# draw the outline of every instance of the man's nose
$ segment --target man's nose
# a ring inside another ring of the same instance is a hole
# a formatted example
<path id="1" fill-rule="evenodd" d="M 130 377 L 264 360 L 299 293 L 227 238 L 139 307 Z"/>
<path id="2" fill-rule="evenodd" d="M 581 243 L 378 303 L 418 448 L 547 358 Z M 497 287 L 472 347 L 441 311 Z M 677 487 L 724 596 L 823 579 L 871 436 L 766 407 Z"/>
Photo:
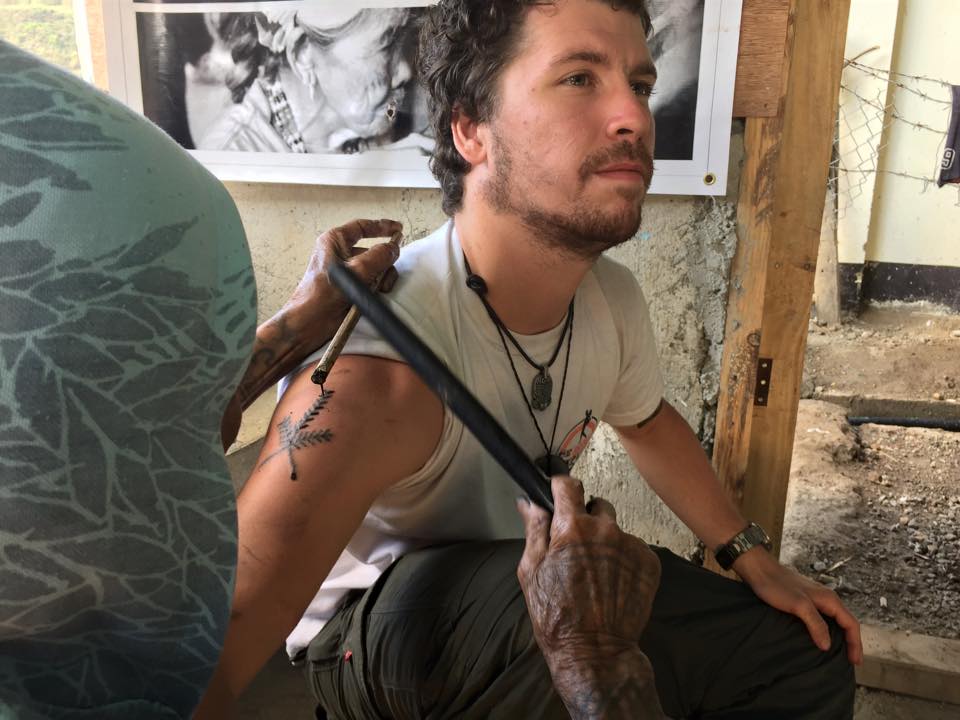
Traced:
<path id="1" fill-rule="evenodd" d="M 638 96 L 630 84 L 626 84 L 624 88 L 619 88 L 609 99 L 608 109 L 607 134 L 612 139 L 631 139 L 644 138 L 650 135 L 653 125 L 653 117 L 649 105 L 649 96 Z"/>

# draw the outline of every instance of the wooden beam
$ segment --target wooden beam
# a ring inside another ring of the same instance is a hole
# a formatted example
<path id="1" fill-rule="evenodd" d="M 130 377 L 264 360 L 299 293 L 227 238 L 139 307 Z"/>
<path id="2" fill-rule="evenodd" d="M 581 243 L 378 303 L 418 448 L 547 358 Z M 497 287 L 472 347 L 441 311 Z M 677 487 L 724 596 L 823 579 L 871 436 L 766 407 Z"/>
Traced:
<path id="1" fill-rule="evenodd" d="M 960 641 L 926 636 L 864 625 L 861 629 L 864 646 L 864 663 L 855 670 L 858 684 L 887 691 L 906 694 L 937 701 L 960 705 Z"/>
<path id="2" fill-rule="evenodd" d="M 753 407 L 749 458 L 743 488 L 742 512 L 766 528 L 779 552 L 805 349 L 827 181 L 833 143 L 850 0 L 804 0 L 795 4 L 792 15 L 793 39 L 772 215 L 772 231 L 765 284 L 760 357 L 773 359 L 767 404 Z"/>
<path id="3" fill-rule="evenodd" d="M 740 38 L 733 113 L 734 117 L 774 117 L 778 115 L 782 96 L 784 51 L 787 30 L 790 0 L 744 0 L 741 18 Z"/>
<path id="4" fill-rule="evenodd" d="M 742 506 L 748 460 L 757 366 L 760 345 L 769 248 L 773 229 L 773 211 L 784 118 L 782 112 L 792 55 L 793 25 L 788 23 L 779 51 L 780 56 L 774 64 L 782 74 L 777 83 L 777 98 L 774 104 L 782 111 L 771 118 L 747 118 L 745 130 L 745 157 L 741 177 L 737 219 L 737 248 L 731 268 L 720 382 L 720 392 L 714 441 L 713 464 L 722 485 L 737 505 Z M 719 573 L 734 576 L 721 570 L 709 548 L 705 555 L 705 566 Z"/>
<path id="5" fill-rule="evenodd" d="M 742 506 L 748 461 L 755 388 L 760 344 L 767 264 L 772 226 L 772 204 L 782 118 L 748 118 L 745 131 L 745 158 L 741 181 L 737 228 L 738 243 L 731 269 L 723 352 L 721 363 L 720 386 L 713 454 L 713 465 L 722 486 L 738 507 Z M 733 577 L 733 572 L 724 572 L 715 561 L 711 547 L 705 554 L 705 566 L 714 571 Z"/>
<path id="6" fill-rule="evenodd" d="M 814 303 L 816 307 L 816 315 L 818 322 L 836 325 L 840 323 L 839 275 L 837 235 L 837 186 L 833 184 L 828 187 L 824 207 L 814 289 Z"/>

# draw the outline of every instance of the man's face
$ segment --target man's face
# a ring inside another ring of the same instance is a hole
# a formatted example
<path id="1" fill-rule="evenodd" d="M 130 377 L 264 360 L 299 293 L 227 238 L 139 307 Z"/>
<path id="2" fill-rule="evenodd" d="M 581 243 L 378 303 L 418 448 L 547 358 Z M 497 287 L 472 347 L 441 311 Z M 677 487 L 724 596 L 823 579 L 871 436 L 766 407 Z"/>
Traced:
<path id="1" fill-rule="evenodd" d="M 516 215 L 548 243 L 584 257 L 594 257 L 607 248 L 631 238 L 640 226 L 641 208 L 653 171 L 654 125 L 648 102 L 656 77 L 641 18 L 625 10 L 616 11 L 598 0 L 560 0 L 553 6 L 535 7 L 528 11 L 516 58 L 502 71 L 499 87 L 499 104 L 492 119 L 478 128 L 490 148 L 481 190 L 483 198 L 498 212 Z"/>

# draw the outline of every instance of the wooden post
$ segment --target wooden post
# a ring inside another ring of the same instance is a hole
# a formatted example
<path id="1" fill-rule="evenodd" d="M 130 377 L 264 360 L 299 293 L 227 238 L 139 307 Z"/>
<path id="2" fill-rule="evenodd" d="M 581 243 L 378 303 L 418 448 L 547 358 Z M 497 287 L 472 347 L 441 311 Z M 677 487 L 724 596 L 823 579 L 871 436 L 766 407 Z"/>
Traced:
<path id="1" fill-rule="evenodd" d="M 775 171 L 779 154 L 782 117 L 768 118 L 749 118 L 746 123 L 744 143 L 747 153 L 742 174 L 737 226 L 738 246 L 732 263 L 720 381 L 720 389 L 713 456 L 713 465 L 725 490 L 738 506 L 742 506 L 749 455 L 755 384 L 760 345 L 766 274 L 772 226 L 772 212 Z M 714 559 L 711 547 L 705 554 L 705 565 L 714 571 L 724 573 Z"/>
<path id="2" fill-rule="evenodd" d="M 827 190 L 823 213 L 814 289 L 814 303 L 816 307 L 816 316 L 819 323 L 840 324 L 839 277 L 837 237 L 837 184 L 831 184 Z"/>
<path id="3" fill-rule="evenodd" d="M 783 64 L 785 60 L 784 44 L 791 0 L 743 0 L 741 18 L 738 58 L 733 113 L 734 117 L 775 117 L 781 114 L 784 88 Z"/>
<path id="4" fill-rule="evenodd" d="M 761 336 L 768 256 L 773 226 L 773 211 L 784 118 L 785 96 L 792 55 L 794 6 L 798 0 L 791 0 L 785 20 L 780 62 L 781 72 L 778 111 L 773 117 L 747 117 L 745 129 L 745 158 L 741 176 L 737 221 L 737 249 L 732 263 L 727 308 L 723 355 L 721 363 L 720 389 L 713 456 L 713 465 L 725 490 L 738 506 L 742 506 L 749 453 L 757 365 Z M 717 572 L 733 576 L 720 569 L 713 556 L 711 547 L 705 552 L 705 566 Z"/>
<path id="5" fill-rule="evenodd" d="M 754 406 L 742 507 L 744 514 L 764 526 L 774 542 L 774 553 L 779 553 L 810 312 L 824 203 L 834 136 L 850 0 L 804 0 L 795 4 L 793 15 L 793 41 L 776 182 L 759 356 L 772 359 L 772 372 L 765 406 Z"/>
<path id="6" fill-rule="evenodd" d="M 732 270 L 713 462 L 722 484 L 747 517 L 765 526 L 779 552 L 807 328 L 836 114 L 850 0 L 791 0 L 783 66 L 784 90 L 776 117 L 747 120 L 745 141 L 746 153 L 738 211 L 738 247 Z M 756 373 L 760 357 L 773 360 L 766 406 L 755 406 Z M 718 569 L 709 552 L 706 565 Z"/>

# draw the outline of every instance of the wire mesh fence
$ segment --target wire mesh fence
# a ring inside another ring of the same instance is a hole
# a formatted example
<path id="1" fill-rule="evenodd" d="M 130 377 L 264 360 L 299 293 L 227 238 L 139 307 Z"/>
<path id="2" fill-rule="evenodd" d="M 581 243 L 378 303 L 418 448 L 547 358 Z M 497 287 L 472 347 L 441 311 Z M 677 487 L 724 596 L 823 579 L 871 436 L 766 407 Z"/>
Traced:
<path id="1" fill-rule="evenodd" d="M 833 222 L 838 222 L 865 192 L 872 195 L 878 175 L 889 175 L 918 182 L 921 193 L 936 185 L 950 118 L 951 102 L 950 84 L 940 79 L 917 75 L 910 75 L 871 66 L 856 59 L 845 60 L 827 200 L 834 204 Z M 902 128 L 930 137 L 922 143 L 927 146 L 931 137 L 938 145 L 937 153 L 918 153 L 911 155 L 908 162 L 900 161 L 893 163 L 884 160 L 884 151 L 892 133 Z M 960 187 L 957 188 L 957 203 L 960 207 Z M 939 118 L 935 126 L 929 117 Z"/>

